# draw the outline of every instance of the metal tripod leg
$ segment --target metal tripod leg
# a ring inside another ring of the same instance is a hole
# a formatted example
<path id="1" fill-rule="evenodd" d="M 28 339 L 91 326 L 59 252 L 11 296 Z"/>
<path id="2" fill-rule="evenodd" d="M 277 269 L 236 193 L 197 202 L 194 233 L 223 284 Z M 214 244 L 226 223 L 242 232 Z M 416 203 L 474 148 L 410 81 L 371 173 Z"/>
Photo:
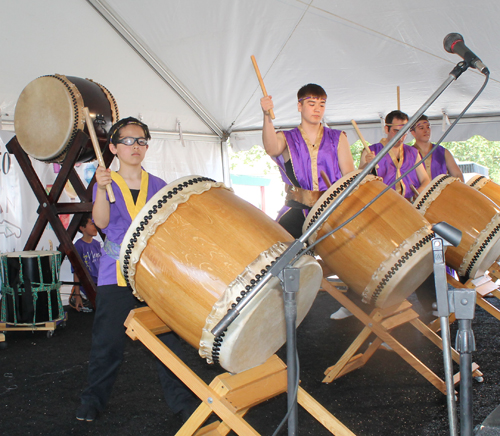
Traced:
<path id="1" fill-rule="evenodd" d="M 286 326 L 287 342 L 287 373 L 288 389 L 287 393 L 288 407 L 290 414 L 288 418 L 288 435 L 293 436 L 297 435 L 298 427 L 298 408 L 297 403 L 298 375 L 296 335 L 297 303 L 295 298 L 299 290 L 300 278 L 300 269 L 286 266 L 283 271 L 282 281 L 284 285 L 283 288 L 284 306 Z"/>
<path id="2" fill-rule="evenodd" d="M 435 282 L 437 310 L 440 321 L 442 335 L 443 349 L 443 359 L 445 374 L 446 390 L 450 435 L 457 436 L 457 420 L 455 396 L 453 377 L 453 367 L 451 351 L 451 344 L 449 322 L 449 318 L 450 312 L 448 298 L 448 286 L 446 278 L 446 270 L 444 252 L 446 244 L 448 245 L 444 239 L 436 235 L 432 241 L 434 264 L 434 276 Z"/>

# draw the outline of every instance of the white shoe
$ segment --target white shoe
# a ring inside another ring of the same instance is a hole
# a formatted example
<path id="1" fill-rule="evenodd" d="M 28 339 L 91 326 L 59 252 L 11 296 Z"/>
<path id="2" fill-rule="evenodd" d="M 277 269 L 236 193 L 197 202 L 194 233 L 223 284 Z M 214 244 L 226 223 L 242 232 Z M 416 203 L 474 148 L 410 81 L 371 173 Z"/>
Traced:
<path id="1" fill-rule="evenodd" d="M 349 310 L 344 307 L 340 307 L 336 312 L 331 314 L 330 318 L 332 319 L 339 320 L 347 318 L 353 315 Z"/>

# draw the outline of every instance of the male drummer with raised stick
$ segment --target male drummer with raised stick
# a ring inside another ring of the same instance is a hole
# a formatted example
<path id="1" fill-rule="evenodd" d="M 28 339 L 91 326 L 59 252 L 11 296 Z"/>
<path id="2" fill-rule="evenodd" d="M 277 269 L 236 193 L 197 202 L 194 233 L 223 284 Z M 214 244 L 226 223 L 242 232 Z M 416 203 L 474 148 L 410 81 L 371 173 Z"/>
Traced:
<path id="1" fill-rule="evenodd" d="M 297 95 L 298 103 L 297 108 L 301 115 L 301 124 L 296 128 L 289 131 L 275 131 L 270 112 L 274 106 L 271 96 L 264 96 L 261 100 L 261 107 L 264 113 L 263 130 L 263 144 L 266 151 L 278 165 L 284 182 L 287 195 L 285 204 L 278 214 L 277 221 L 295 238 L 302 236 L 302 226 L 310 209 L 329 186 L 320 173 L 324 172 L 331 185 L 345 175 L 355 170 L 354 164 L 346 134 L 342 131 L 330 129 L 322 124 L 327 97 L 325 90 L 321 86 L 314 84 L 308 84 L 299 89 Z"/>
<path id="2" fill-rule="evenodd" d="M 404 144 L 405 134 L 384 157 L 378 164 L 377 173 L 383 180 L 385 184 L 390 185 L 417 162 L 421 158 L 418 150 L 408 145 Z M 385 132 L 388 136 L 379 143 L 369 146 L 370 151 L 364 150 L 361 155 L 359 169 L 365 168 L 383 148 L 403 127 L 408 121 L 408 115 L 398 109 L 389 113 L 385 119 Z M 431 182 L 424 168 L 421 165 L 412 171 L 392 188 L 409 200 L 413 198 L 425 188 Z"/>

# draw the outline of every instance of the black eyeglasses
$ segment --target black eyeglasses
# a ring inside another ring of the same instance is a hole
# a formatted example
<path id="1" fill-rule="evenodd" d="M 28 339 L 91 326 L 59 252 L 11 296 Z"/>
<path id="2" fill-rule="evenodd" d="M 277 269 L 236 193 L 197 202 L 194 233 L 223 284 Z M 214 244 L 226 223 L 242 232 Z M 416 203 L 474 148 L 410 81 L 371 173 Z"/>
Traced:
<path id="1" fill-rule="evenodd" d="M 118 140 L 117 143 L 119 143 L 123 144 L 127 146 L 132 146 L 136 141 L 139 146 L 144 146 L 148 145 L 147 139 L 143 137 L 137 137 L 139 138 L 131 137 L 126 137 Z"/>

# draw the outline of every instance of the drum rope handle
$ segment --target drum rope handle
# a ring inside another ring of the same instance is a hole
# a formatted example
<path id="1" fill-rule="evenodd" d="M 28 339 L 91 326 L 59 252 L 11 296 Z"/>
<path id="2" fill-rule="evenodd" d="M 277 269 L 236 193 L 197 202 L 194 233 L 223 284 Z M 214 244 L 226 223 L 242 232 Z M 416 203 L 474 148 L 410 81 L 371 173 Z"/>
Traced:
<path id="1" fill-rule="evenodd" d="M 99 166 L 106 168 L 100 148 L 97 137 L 95 132 L 93 123 L 91 119 L 88 107 L 84 107 L 83 110 L 85 117 L 85 119 L 90 136 Z M 107 192 L 110 203 L 114 203 L 115 199 L 111 184 L 107 184 L 106 187 Z"/>

